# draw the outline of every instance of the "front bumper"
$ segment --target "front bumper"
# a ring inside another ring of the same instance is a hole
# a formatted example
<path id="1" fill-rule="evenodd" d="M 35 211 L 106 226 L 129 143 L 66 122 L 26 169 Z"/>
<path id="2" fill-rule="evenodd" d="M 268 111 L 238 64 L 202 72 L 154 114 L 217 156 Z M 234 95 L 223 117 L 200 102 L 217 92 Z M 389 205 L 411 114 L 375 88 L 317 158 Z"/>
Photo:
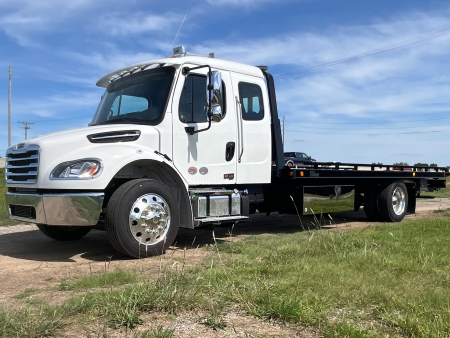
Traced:
<path id="1" fill-rule="evenodd" d="M 89 226 L 96 225 L 99 219 L 102 208 L 104 197 L 104 193 L 57 194 L 26 194 L 12 193 L 8 192 L 6 195 L 6 204 L 8 208 L 10 218 L 18 220 L 40 224 L 53 225 L 78 226 Z"/>

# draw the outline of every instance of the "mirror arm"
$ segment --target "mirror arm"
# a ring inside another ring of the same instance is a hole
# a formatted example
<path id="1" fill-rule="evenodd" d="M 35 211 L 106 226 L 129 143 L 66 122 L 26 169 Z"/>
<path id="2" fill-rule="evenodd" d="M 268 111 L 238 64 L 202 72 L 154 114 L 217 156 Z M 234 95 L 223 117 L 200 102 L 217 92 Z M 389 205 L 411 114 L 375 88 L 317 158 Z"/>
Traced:
<path id="1" fill-rule="evenodd" d="M 195 127 L 185 127 L 185 131 L 190 135 L 193 135 L 197 133 L 209 130 L 211 126 L 212 118 L 212 99 L 210 96 L 209 100 L 208 115 L 208 127 L 203 129 L 195 130 Z M 193 70 L 204 68 L 208 68 L 209 70 L 208 74 L 209 80 L 208 90 L 210 91 L 214 89 L 212 82 L 212 70 L 210 66 L 208 65 L 204 65 L 192 68 L 188 67 L 183 67 L 182 70 L 182 74 L 184 75 L 188 75 L 192 69 Z"/>

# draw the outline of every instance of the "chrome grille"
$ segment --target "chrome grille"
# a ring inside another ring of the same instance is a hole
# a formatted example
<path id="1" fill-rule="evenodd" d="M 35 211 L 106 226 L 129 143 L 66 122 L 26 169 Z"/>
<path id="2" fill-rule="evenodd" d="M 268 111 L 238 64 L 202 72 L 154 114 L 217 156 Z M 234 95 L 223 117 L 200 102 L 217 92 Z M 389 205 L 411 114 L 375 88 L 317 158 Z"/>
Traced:
<path id="1" fill-rule="evenodd" d="M 6 183 L 24 183 L 29 184 L 36 183 L 38 174 L 39 160 L 39 156 L 40 148 L 36 145 L 31 145 L 24 149 L 17 149 L 9 148 L 6 153 Z"/>

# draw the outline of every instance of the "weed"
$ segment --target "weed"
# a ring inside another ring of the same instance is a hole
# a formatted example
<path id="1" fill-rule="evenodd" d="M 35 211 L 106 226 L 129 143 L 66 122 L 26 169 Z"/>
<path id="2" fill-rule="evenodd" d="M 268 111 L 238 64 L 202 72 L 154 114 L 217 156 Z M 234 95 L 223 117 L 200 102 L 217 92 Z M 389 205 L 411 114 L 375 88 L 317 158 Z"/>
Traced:
<path id="1" fill-rule="evenodd" d="M 133 336 L 138 338 L 172 338 L 174 334 L 175 329 L 166 329 L 161 326 L 157 327 L 151 331 L 146 331 L 138 335 Z"/>
<path id="2" fill-rule="evenodd" d="M 200 322 L 204 325 L 216 331 L 223 330 L 227 327 L 227 325 L 223 318 L 217 315 L 213 314 L 211 314 L 211 315 L 204 318 L 202 318 L 204 319 Z"/>
<path id="3" fill-rule="evenodd" d="M 24 291 L 17 295 L 12 298 L 21 299 L 27 298 L 31 296 L 37 292 L 37 289 L 33 288 L 28 288 L 24 290 Z"/>

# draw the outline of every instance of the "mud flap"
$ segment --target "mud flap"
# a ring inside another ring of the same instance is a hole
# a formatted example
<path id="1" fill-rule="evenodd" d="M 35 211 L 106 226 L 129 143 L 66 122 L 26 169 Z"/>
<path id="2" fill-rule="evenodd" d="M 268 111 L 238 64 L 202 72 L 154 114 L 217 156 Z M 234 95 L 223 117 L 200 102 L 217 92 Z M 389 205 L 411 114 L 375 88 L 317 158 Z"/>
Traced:
<path id="1" fill-rule="evenodd" d="M 409 186 L 407 190 L 408 194 L 408 200 L 407 213 L 414 214 L 416 211 L 416 192 L 414 188 L 409 188 Z"/>

